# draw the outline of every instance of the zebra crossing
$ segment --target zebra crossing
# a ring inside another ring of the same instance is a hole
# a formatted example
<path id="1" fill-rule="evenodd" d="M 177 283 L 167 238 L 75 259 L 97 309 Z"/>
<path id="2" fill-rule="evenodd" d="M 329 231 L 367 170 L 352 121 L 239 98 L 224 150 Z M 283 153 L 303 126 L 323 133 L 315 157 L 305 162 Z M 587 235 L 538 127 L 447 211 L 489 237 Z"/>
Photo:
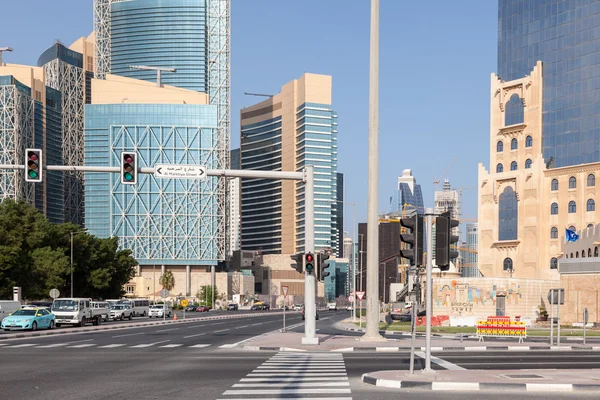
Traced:
<path id="1" fill-rule="evenodd" d="M 268 400 L 280 398 L 303 399 L 352 400 L 351 391 L 342 354 L 338 353 L 279 352 L 243 378 L 230 389 L 224 392 L 219 400 L 226 400 L 257 399 Z"/>
<path id="2" fill-rule="evenodd" d="M 0 344 L 0 351 L 11 349 L 31 348 L 46 349 L 58 348 L 79 349 L 90 349 L 94 348 L 101 349 L 120 349 L 124 348 L 133 349 L 145 349 L 155 347 L 153 348 L 170 349 L 178 348 L 201 349 L 211 346 L 211 344 L 200 344 L 186 345 L 179 343 L 168 343 L 164 342 L 145 343 L 130 345 L 122 343 L 105 344 L 83 343 L 66 342 L 64 343 L 55 343 L 47 345 L 34 343 L 12 344 L 8 344 L 4 343 Z"/>

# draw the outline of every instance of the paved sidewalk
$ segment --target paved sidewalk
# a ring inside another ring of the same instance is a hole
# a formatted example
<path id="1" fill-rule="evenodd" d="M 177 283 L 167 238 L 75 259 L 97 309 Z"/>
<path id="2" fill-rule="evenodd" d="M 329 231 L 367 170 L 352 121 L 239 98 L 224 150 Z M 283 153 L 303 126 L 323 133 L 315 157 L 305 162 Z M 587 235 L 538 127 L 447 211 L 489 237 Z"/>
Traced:
<path id="1" fill-rule="evenodd" d="M 451 391 L 502 390 L 525 392 L 573 392 L 577 391 L 600 392 L 600 370 L 596 369 L 586 370 L 461 370 L 443 370 L 427 373 L 420 371 L 410 374 L 406 371 L 381 371 L 364 374 L 361 379 L 364 383 L 388 388 Z"/>

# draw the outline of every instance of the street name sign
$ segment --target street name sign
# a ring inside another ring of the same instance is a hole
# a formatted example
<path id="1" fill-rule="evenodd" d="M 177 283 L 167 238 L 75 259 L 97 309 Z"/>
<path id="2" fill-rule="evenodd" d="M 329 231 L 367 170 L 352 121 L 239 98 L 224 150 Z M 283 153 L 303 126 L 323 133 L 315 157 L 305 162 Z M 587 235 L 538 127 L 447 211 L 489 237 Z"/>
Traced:
<path id="1" fill-rule="evenodd" d="M 154 172 L 154 178 L 161 178 L 192 179 L 197 179 L 202 180 L 206 178 L 207 174 L 207 170 L 205 166 L 197 165 L 190 165 L 168 164 L 156 164 Z"/>

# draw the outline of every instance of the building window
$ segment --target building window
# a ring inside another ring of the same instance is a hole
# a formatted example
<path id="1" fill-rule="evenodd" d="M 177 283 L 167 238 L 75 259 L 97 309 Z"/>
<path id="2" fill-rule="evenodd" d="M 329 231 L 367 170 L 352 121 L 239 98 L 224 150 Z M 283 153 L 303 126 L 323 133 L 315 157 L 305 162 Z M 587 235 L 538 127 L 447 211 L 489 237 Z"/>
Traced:
<path id="1" fill-rule="evenodd" d="M 500 162 L 498 165 L 497 163 L 496 172 L 497 173 L 502 173 L 503 171 L 503 166 Z"/>
<path id="2" fill-rule="evenodd" d="M 527 159 L 525 163 L 525 167 L 526 169 L 530 169 L 532 164 L 532 160 L 531 159 Z"/>
<path id="3" fill-rule="evenodd" d="M 503 143 L 502 141 L 498 141 L 497 144 L 497 152 L 503 152 Z"/>
<path id="4" fill-rule="evenodd" d="M 587 185 L 588 187 L 592 187 L 595 186 L 595 176 L 593 174 L 589 174 L 587 178 Z"/>
<path id="5" fill-rule="evenodd" d="M 556 227 L 552 227 L 551 230 L 551 239 L 557 239 L 558 237 L 558 229 Z"/>
<path id="6" fill-rule="evenodd" d="M 511 258 L 505 258 L 503 264 L 503 270 L 506 271 L 512 271 L 513 269 L 513 262 Z"/>
<path id="7" fill-rule="evenodd" d="M 510 170 L 513 171 L 517 170 L 517 162 L 515 161 L 513 161 L 510 166 Z"/>
<path id="8" fill-rule="evenodd" d="M 524 107 L 523 100 L 516 93 L 511 96 L 509 100 L 506 104 L 505 119 L 505 125 L 508 126 L 518 124 L 522 124 L 524 121 Z"/>
<path id="9" fill-rule="evenodd" d="M 516 240 L 518 235 L 518 203 L 516 194 L 510 185 L 504 189 L 499 198 L 499 240 Z"/>
<path id="10" fill-rule="evenodd" d="M 575 258 L 579 258 L 579 252 L 576 252 L 575 254 Z"/>
<path id="11" fill-rule="evenodd" d="M 587 211 L 595 211 L 595 201 L 592 199 L 588 199 L 587 204 Z"/>
<path id="12" fill-rule="evenodd" d="M 588 258 L 591 258 L 592 256 L 592 252 L 590 247 L 588 250 Z"/>
<path id="13" fill-rule="evenodd" d="M 588 229 L 593 227 L 593 224 L 588 224 L 587 227 Z"/>
<path id="14" fill-rule="evenodd" d="M 586 253 L 585 250 L 582 250 L 581 254 L 582 258 L 585 258 L 586 257 Z"/>
<path id="15" fill-rule="evenodd" d="M 126 288 L 126 292 L 129 294 L 134 294 L 135 288 L 135 286 L 131 285 L 127 285 Z"/>
<path id="16" fill-rule="evenodd" d="M 553 191 L 557 191 L 559 187 L 558 181 L 557 179 L 553 179 L 551 183 L 551 190 Z"/>
<path id="17" fill-rule="evenodd" d="M 556 203 L 552 203 L 551 206 L 551 215 L 557 215 L 558 213 L 558 204 Z"/>
<path id="18" fill-rule="evenodd" d="M 574 232 L 576 231 L 576 230 L 575 226 L 570 226 L 569 229 L 570 230 Z"/>
<path id="19" fill-rule="evenodd" d="M 597 245 L 594 249 L 594 257 L 598 257 L 598 248 Z"/>
<path id="20" fill-rule="evenodd" d="M 550 269 L 558 269 L 558 262 L 557 258 L 553 257 L 550 262 Z"/>
<path id="21" fill-rule="evenodd" d="M 532 147 L 532 138 L 531 136 L 527 136 L 526 139 L 525 145 L 527 148 Z"/>
<path id="22" fill-rule="evenodd" d="M 569 180 L 569 189 L 575 189 L 577 185 L 576 182 L 576 178 L 574 177 L 570 177 Z"/>
<path id="23" fill-rule="evenodd" d="M 518 142 L 516 138 L 513 138 L 511 141 L 511 150 L 516 150 L 518 147 Z"/>
<path id="24" fill-rule="evenodd" d="M 574 201 L 570 201 L 568 205 L 568 213 L 576 213 L 576 202 Z"/>

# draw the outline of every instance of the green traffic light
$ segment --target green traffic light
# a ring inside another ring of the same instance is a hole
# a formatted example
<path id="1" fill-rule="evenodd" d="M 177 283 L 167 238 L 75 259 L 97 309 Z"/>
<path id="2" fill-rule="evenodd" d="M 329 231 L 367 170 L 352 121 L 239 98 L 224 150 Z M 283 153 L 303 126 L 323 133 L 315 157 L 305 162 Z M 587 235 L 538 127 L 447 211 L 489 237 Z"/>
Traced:
<path id="1" fill-rule="evenodd" d="M 306 263 L 306 270 L 310 272 L 314 270 L 314 268 L 312 264 L 308 263 L 307 265 Z"/>
<path id="2" fill-rule="evenodd" d="M 133 179 L 133 175 L 131 173 L 127 172 L 124 174 L 125 180 L 130 181 L 134 180 Z"/>
<path id="3" fill-rule="evenodd" d="M 28 173 L 29 177 L 33 179 L 36 179 L 38 176 L 37 172 L 32 170 L 31 169 Z"/>

